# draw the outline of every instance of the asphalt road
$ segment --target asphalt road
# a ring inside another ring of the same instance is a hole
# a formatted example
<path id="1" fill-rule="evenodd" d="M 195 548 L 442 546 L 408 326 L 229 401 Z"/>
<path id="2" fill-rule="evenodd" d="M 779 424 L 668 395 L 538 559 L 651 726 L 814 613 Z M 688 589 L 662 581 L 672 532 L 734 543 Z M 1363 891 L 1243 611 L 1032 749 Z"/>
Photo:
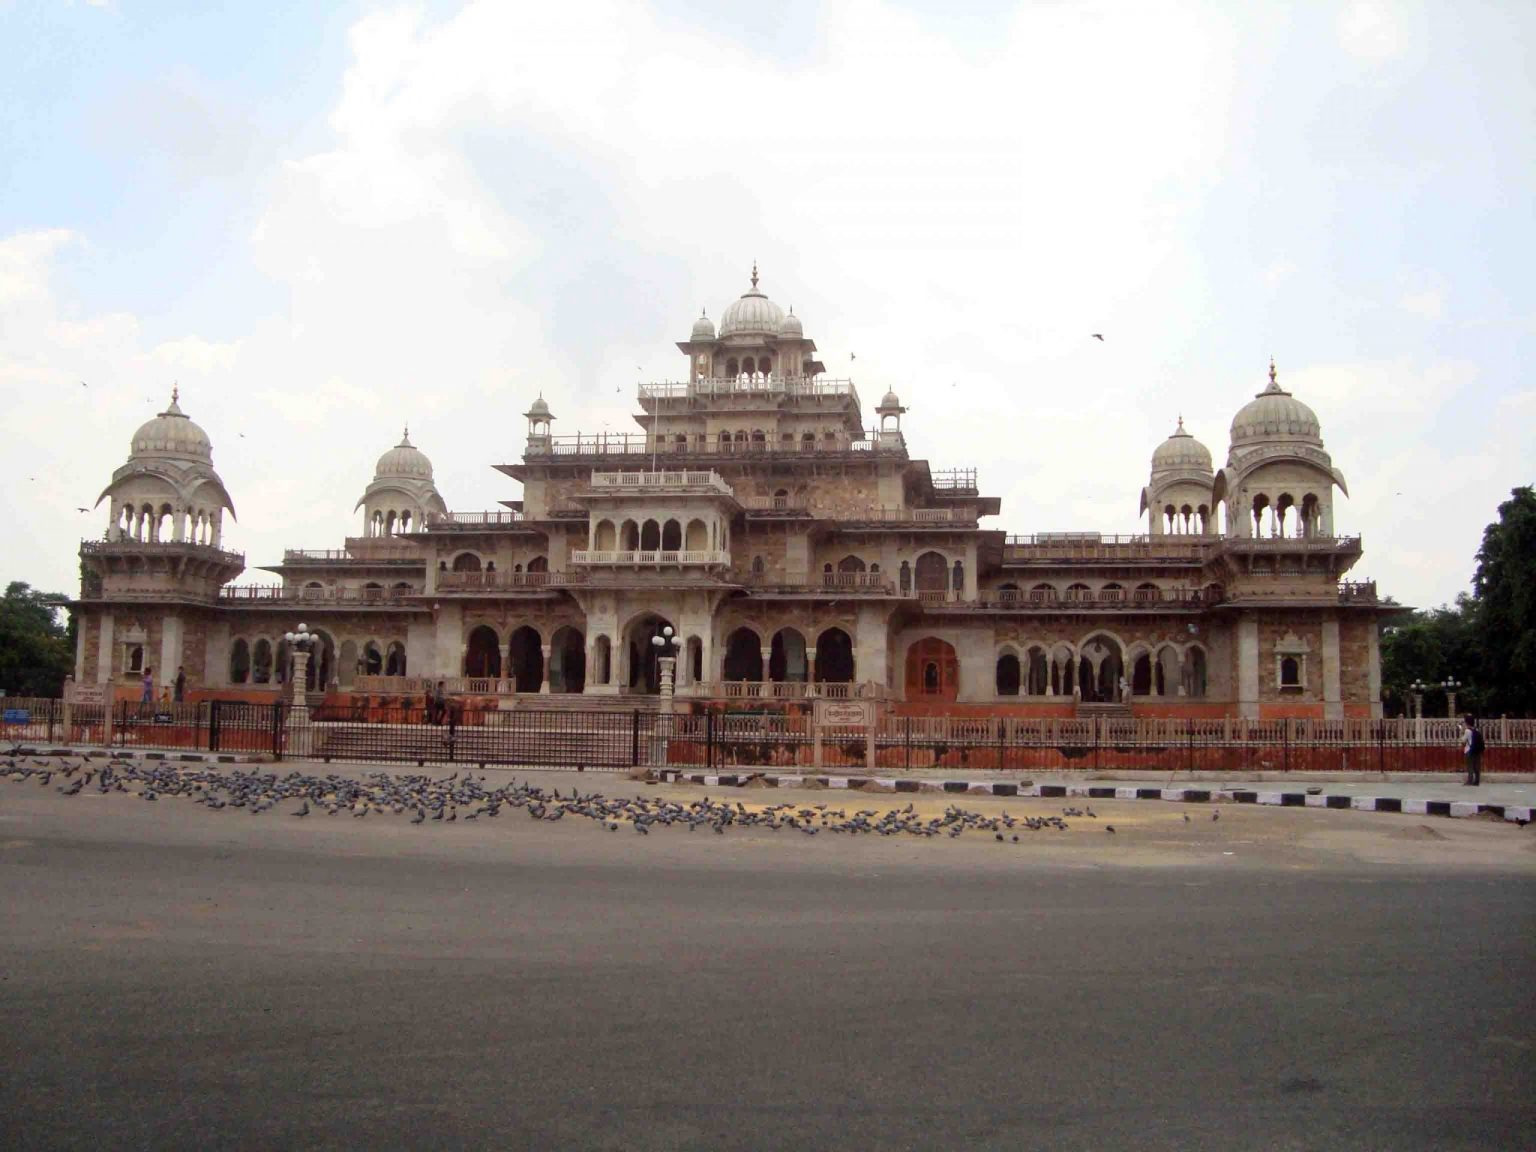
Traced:
<path id="1" fill-rule="evenodd" d="M 1174 805 L 1099 805 L 1118 835 L 1081 821 L 1056 841 L 889 842 L 873 839 L 608 833 L 588 824 L 510 819 L 413 827 L 400 818 L 253 817 L 119 796 L 63 798 L 52 789 L 0 781 L 0 1145 L 9 1148 L 847 1148 L 1510 1149 L 1536 1146 L 1536 828 L 1342 812 L 1233 809 L 1186 826 Z M 583 787 L 637 787 L 618 780 L 584 780 Z"/>

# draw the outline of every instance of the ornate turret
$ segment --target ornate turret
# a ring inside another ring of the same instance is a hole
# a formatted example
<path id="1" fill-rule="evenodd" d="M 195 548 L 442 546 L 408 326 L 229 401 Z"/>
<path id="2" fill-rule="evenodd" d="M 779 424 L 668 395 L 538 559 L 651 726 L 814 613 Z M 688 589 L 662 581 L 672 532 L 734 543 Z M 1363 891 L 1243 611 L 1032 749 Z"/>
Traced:
<path id="1" fill-rule="evenodd" d="M 370 537 L 385 536 L 421 529 L 429 514 L 446 512 L 446 505 L 435 487 L 432 464 L 428 457 L 410 442 L 408 426 L 403 433 L 401 442 L 381 455 L 376 465 L 375 475 L 355 507 L 364 509 L 364 535 Z"/>
<path id="2" fill-rule="evenodd" d="M 1335 485 L 1348 496 L 1347 484 L 1324 448 L 1318 417 L 1313 410 L 1279 385 L 1277 369 L 1271 358 L 1268 385 L 1236 413 L 1231 426 L 1231 441 L 1226 466 L 1216 475 L 1213 490 L 1214 499 L 1227 502 L 1227 534 L 1242 537 L 1266 535 L 1297 536 L 1332 536 L 1332 491 Z"/>
<path id="3" fill-rule="evenodd" d="M 1212 457 L 1208 448 L 1186 431 L 1180 415 L 1175 431 L 1153 452 L 1149 483 L 1141 492 L 1140 512 L 1150 514 L 1149 528 L 1152 535 L 1214 534 L 1216 527 L 1214 514 Z"/>

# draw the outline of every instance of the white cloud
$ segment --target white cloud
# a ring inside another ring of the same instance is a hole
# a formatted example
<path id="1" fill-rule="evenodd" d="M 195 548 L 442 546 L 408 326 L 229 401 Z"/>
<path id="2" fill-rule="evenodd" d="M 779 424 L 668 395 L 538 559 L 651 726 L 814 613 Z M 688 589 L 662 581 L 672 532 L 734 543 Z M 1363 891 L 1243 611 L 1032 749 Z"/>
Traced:
<path id="1" fill-rule="evenodd" d="M 1340 45 L 1350 55 L 1367 61 L 1378 62 L 1388 60 L 1401 54 L 1405 47 L 1405 35 L 1400 21 L 1389 5 L 1372 0 L 1362 0 L 1345 8 L 1337 19 L 1336 30 Z"/>
<path id="2" fill-rule="evenodd" d="M 1436 290 L 1425 291 L 1405 294 L 1399 301 L 1399 308 L 1428 320 L 1438 320 L 1443 316 L 1444 304 L 1442 294 Z"/>

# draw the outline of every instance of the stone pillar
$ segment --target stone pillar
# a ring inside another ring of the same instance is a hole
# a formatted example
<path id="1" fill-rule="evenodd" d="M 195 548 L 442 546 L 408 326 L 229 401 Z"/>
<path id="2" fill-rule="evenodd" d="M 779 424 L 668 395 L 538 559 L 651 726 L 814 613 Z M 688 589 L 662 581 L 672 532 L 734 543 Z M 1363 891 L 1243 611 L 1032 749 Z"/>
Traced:
<path id="1" fill-rule="evenodd" d="M 100 615 L 98 650 L 97 655 L 96 682 L 100 684 L 111 684 L 114 678 L 115 649 L 114 636 L 114 618 L 112 613 L 106 612 Z"/>
<path id="2" fill-rule="evenodd" d="M 1239 716 L 1245 719 L 1258 719 L 1260 690 L 1258 620 L 1250 615 L 1245 615 L 1238 621 L 1236 629 L 1237 649 L 1236 657 Z"/>
<path id="3" fill-rule="evenodd" d="M 816 682 L 816 655 L 817 649 L 813 646 L 807 646 L 805 651 L 807 666 L 807 683 L 810 691 L 813 695 Z"/>
<path id="4" fill-rule="evenodd" d="M 462 606 L 455 602 L 443 602 L 435 612 L 435 649 L 431 669 L 422 669 L 422 673 L 438 678 L 460 676 L 463 672 L 466 647 L 463 630 L 463 619 Z"/>
<path id="5" fill-rule="evenodd" d="M 309 645 L 296 645 L 292 649 L 294 668 L 293 678 L 290 686 L 292 705 L 295 709 L 307 707 L 305 688 L 307 677 L 307 669 L 310 658 Z"/>
<path id="6" fill-rule="evenodd" d="M 183 635 L 182 622 L 178 616 L 168 615 L 161 620 L 161 643 L 158 667 L 159 671 L 157 689 L 161 686 L 173 686 L 178 669 L 184 662 L 182 652 L 182 639 Z"/>
<path id="7" fill-rule="evenodd" d="M 540 694 L 549 694 L 551 690 L 551 661 L 552 645 L 541 645 L 542 663 L 542 680 L 539 690 Z"/>
<path id="8" fill-rule="evenodd" d="M 1330 615 L 1322 621 L 1322 665 L 1324 718 L 1328 720 L 1342 719 L 1340 652 L 1340 627 L 1337 615 Z"/>
<path id="9" fill-rule="evenodd" d="M 1378 621 L 1373 618 L 1366 623 L 1368 666 L 1368 690 L 1370 697 L 1371 719 L 1380 720 L 1383 716 L 1380 650 L 1379 638 L 1380 632 Z"/>
<path id="10" fill-rule="evenodd" d="M 86 678 L 85 657 L 85 643 L 87 630 L 90 623 L 89 618 L 82 614 L 79 618 L 77 624 L 77 637 L 73 679 L 75 683 L 84 683 Z"/>
<path id="11" fill-rule="evenodd" d="M 772 680 L 770 672 L 772 648 L 770 645 L 760 647 L 761 661 L 761 680 L 765 682 Z"/>

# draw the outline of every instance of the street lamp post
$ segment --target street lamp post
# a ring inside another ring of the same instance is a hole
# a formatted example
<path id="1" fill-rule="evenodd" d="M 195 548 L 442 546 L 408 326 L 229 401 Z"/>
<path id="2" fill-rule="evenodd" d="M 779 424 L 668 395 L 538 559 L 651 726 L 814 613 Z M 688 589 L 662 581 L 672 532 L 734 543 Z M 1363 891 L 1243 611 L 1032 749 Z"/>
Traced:
<path id="1" fill-rule="evenodd" d="M 304 694 L 311 648 L 317 638 L 308 631 L 307 624 L 300 622 L 295 631 L 287 632 L 284 637 L 293 653 L 294 663 L 294 674 L 292 680 L 292 707 L 297 708 L 307 708 L 307 701 Z"/>
<path id="2" fill-rule="evenodd" d="M 1439 685 L 1447 693 L 1448 707 L 1447 717 L 1454 718 L 1457 713 L 1456 701 L 1458 691 L 1463 685 L 1453 677 L 1449 677 Z"/>
<path id="3" fill-rule="evenodd" d="M 652 636 L 651 643 L 658 653 L 659 688 L 661 700 L 661 714 L 665 717 L 656 741 L 656 763 L 664 767 L 667 762 L 667 734 L 670 727 L 674 703 L 674 685 L 677 641 L 671 625 L 665 625 L 659 634 Z"/>
<path id="4" fill-rule="evenodd" d="M 1415 723 L 1415 739 L 1420 742 L 1423 738 L 1423 698 L 1430 685 L 1417 679 L 1409 685 Z"/>

